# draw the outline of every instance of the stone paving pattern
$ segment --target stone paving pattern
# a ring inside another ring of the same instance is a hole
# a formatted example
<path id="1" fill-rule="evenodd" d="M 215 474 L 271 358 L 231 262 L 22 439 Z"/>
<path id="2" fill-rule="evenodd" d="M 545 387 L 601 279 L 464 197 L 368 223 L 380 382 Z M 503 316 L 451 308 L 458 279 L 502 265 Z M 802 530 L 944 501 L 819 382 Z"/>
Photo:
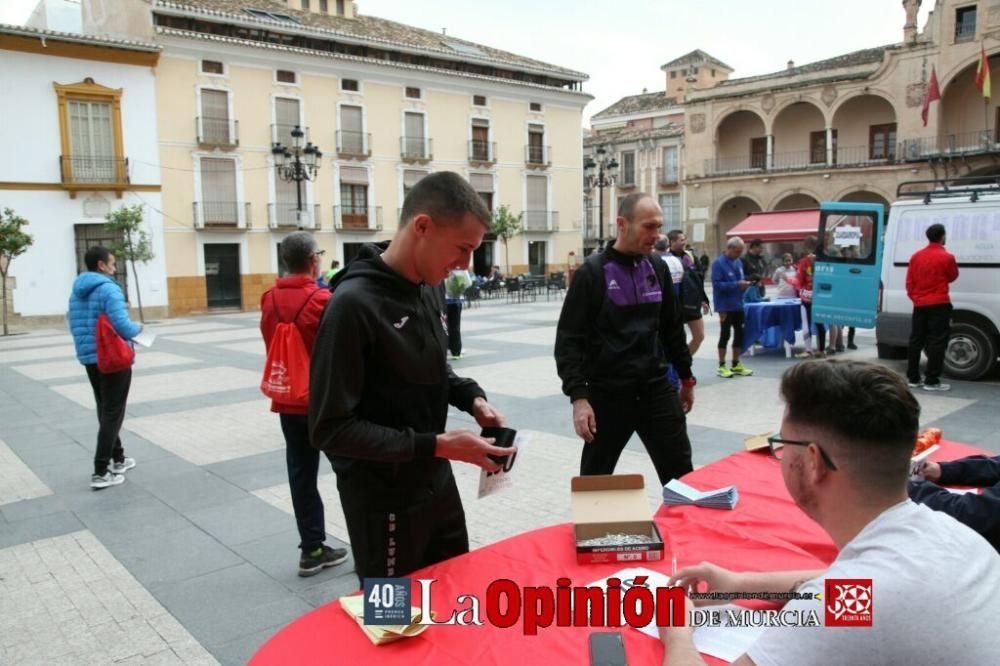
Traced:
<path id="1" fill-rule="evenodd" d="M 297 541 L 278 421 L 257 389 L 264 352 L 256 312 L 170 319 L 150 326 L 159 336 L 152 349 L 139 351 L 122 440 L 138 464 L 124 485 L 95 493 L 88 488 L 97 425 L 89 385 L 65 331 L 51 329 L 0 339 L 0 664 L 242 664 L 283 625 L 357 587 L 351 560 L 308 580 L 297 577 Z M 465 356 L 453 363 L 457 373 L 478 379 L 513 427 L 532 435 L 519 458 L 517 489 L 477 501 L 479 468 L 454 463 L 474 549 L 528 530 L 569 520 L 569 480 L 578 470 L 580 442 L 573 434 L 570 403 L 561 393 L 551 353 L 561 300 L 526 303 L 486 302 L 463 313 Z M 706 342 L 696 357 L 696 405 L 688 421 L 696 465 L 704 465 L 741 449 L 745 436 L 777 428 L 783 410 L 776 391 L 781 372 L 793 362 L 776 351 L 745 359 L 755 376 L 722 380 L 714 375 L 718 323 L 710 318 Z M 940 426 L 949 438 L 998 452 L 1000 381 L 996 377 L 975 384 L 955 382 L 951 394 L 918 394 L 924 410 L 923 424 Z M 341 545 L 347 535 L 332 472 L 324 464 L 320 478 L 330 544 Z M 657 479 L 640 441 L 632 439 L 617 470 L 644 474 L 651 510 L 658 501 Z M 858 331 L 859 350 L 844 357 L 873 359 L 875 342 L 871 331 Z M 452 411 L 450 428 L 476 428 L 470 416 Z"/>

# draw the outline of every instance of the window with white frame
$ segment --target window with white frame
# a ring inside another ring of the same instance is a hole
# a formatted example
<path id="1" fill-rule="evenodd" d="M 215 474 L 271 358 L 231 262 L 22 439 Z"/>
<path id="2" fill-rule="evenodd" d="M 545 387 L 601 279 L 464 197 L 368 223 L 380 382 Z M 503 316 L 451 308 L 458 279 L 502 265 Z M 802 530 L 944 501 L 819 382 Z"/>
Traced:
<path id="1" fill-rule="evenodd" d="M 403 194 L 404 200 L 412 188 L 423 178 L 428 175 L 429 172 L 424 170 L 410 169 L 403 170 Z"/>
<path id="2" fill-rule="evenodd" d="M 660 195 L 660 204 L 663 215 L 663 229 L 668 231 L 671 230 L 681 228 L 680 201 L 680 193 L 668 193 Z"/>
<path id="3" fill-rule="evenodd" d="M 342 166 L 340 170 L 340 184 L 341 219 L 343 228 L 369 228 L 369 218 L 368 195 L 369 187 L 368 170 L 362 167 Z"/>
<path id="4" fill-rule="evenodd" d="M 544 176 L 536 176 L 528 175 L 526 179 L 526 207 L 524 221 L 525 229 L 529 231 L 549 231 L 548 191 L 548 179 Z"/>
<path id="5" fill-rule="evenodd" d="M 677 183 L 679 179 L 679 148 L 676 146 L 668 146 L 663 149 L 663 169 L 661 179 L 662 183 L 670 184 Z"/>
<path id="6" fill-rule="evenodd" d="M 621 154 L 621 170 L 620 185 L 627 186 L 635 185 L 636 181 L 635 156 L 635 151 L 623 151 Z"/>
<path id="7" fill-rule="evenodd" d="M 201 157 L 199 162 L 201 183 L 201 221 L 206 224 L 237 224 L 239 220 L 239 204 L 237 200 L 236 160 L 228 158 Z"/>
<path id="8" fill-rule="evenodd" d="M 70 157 L 73 179 L 78 182 L 115 182 L 117 175 L 117 162 L 115 158 L 115 144 L 113 124 L 112 104 L 105 102 L 77 100 L 69 100 L 67 104 L 70 135 Z"/>
<path id="9" fill-rule="evenodd" d="M 363 129 L 363 110 L 361 106 L 347 105 L 340 105 L 340 138 L 338 150 L 343 153 L 353 155 L 368 155 L 368 148 L 366 139 Z"/>
<path id="10" fill-rule="evenodd" d="M 300 105 L 300 101 L 294 98 L 276 97 L 274 102 L 275 108 L 275 128 L 273 140 L 289 147 L 292 143 L 292 138 L 291 133 L 294 128 L 301 125 Z"/>
<path id="11" fill-rule="evenodd" d="M 204 143 L 226 145 L 234 143 L 234 131 L 229 116 L 229 94 L 226 90 L 202 89 L 200 94 L 201 104 L 201 115 L 199 119 L 199 142 Z"/>
<path id="12" fill-rule="evenodd" d="M 493 212 L 494 182 L 494 178 L 493 174 L 485 173 L 471 173 L 469 176 L 469 182 L 480 195 L 490 211 Z"/>
<path id="13" fill-rule="evenodd" d="M 424 126 L 424 113 L 406 112 L 404 116 L 404 126 L 405 132 L 403 144 L 403 156 L 421 159 L 427 158 L 429 153 L 425 137 Z"/>

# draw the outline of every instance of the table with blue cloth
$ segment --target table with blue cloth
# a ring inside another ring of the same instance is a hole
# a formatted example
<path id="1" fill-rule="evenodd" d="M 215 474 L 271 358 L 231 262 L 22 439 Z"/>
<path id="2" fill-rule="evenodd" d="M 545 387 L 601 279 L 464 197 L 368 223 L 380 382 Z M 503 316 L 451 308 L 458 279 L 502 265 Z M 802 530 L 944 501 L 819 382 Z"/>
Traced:
<path id="1" fill-rule="evenodd" d="M 802 327 L 801 301 L 797 299 L 782 299 L 766 302 L 744 303 L 745 325 L 743 343 L 743 351 L 752 350 L 753 345 L 759 342 L 763 347 L 772 349 L 782 347 L 786 341 L 789 345 L 785 348 L 786 356 L 791 357 L 791 346 L 795 341 L 795 335 Z"/>

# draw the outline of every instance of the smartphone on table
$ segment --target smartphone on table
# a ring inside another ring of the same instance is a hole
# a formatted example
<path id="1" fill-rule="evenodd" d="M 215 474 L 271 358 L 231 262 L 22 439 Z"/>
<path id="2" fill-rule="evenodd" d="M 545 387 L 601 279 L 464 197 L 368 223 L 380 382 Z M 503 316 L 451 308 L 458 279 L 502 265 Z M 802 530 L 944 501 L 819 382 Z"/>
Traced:
<path id="1" fill-rule="evenodd" d="M 591 666 L 627 666 L 622 635 L 620 632 L 595 632 L 590 635 L 590 646 Z"/>

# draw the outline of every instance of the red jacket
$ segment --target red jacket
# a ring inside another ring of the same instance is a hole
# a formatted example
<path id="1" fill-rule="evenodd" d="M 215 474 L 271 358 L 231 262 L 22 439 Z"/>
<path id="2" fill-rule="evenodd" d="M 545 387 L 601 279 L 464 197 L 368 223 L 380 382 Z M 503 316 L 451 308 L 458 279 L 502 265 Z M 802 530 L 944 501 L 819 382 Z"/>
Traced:
<path id="1" fill-rule="evenodd" d="M 301 309 L 295 323 L 301 335 L 307 351 L 311 354 L 317 331 L 327 303 L 331 296 L 331 291 L 324 289 L 320 289 L 313 278 L 295 275 L 277 279 L 275 287 L 265 292 L 260 299 L 261 317 L 260 328 L 266 345 L 269 345 L 278 323 L 291 321 Z M 271 411 L 278 413 L 305 415 L 309 412 L 306 407 L 296 407 L 272 402 Z"/>
<path id="2" fill-rule="evenodd" d="M 909 263 L 906 279 L 906 287 L 907 295 L 916 307 L 920 307 L 950 303 L 949 284 L 957 279 L 959 272 L 955 258 L 940 243 L 930 242 L 926 247 L 913 254 Z"/>

